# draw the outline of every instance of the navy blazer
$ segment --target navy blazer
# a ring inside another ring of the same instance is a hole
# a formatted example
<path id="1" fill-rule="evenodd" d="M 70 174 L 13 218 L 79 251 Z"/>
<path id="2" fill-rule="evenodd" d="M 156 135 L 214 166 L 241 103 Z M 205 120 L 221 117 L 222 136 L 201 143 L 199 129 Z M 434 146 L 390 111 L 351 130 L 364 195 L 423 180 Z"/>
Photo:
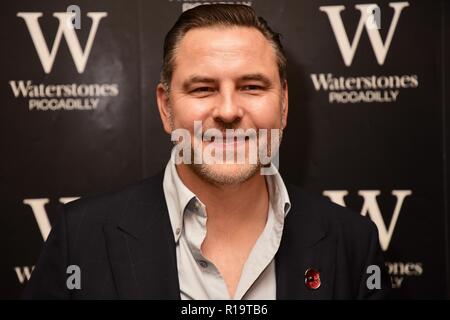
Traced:
<path id="1" fill-rule="evenodd" d="M 175 244 L 162 186 L 163 174 L 158 175 L 122 189 L 97 196 L 84 198 L 68 203 L 62 208 L 45 244 L 22 298 L 31 299 L 180 299 Z M 390 280 L 385 270 L 376 227 L 370 219 L 335 204 L 324 197 L 310 194 L 295 186 L 286 185 L 292 206 L 286 218 L 280 247 L 275 257 L 276 275 L 276 299 L 384 299 L 390 287 Z M 371 273 L 367 273 L 368 265 L 378 265 L 381 269 L 381 289 L 368 289 L 366 282 Z M 70 265 L 80 266 L 81 288 L 69 290 L 66 284 L 69 275 L 66 268 Z M 305 287 L 305 270 L 315 267 L 320 273 L 321 286 L 316 290 Z"/>

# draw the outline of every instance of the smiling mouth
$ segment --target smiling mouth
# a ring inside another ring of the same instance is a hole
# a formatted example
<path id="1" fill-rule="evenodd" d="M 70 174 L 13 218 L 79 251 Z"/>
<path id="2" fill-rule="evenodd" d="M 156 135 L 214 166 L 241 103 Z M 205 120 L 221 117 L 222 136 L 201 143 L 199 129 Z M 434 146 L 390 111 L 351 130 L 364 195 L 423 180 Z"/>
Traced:
<path id="1" fill-rule="evenodd" d="M 225 138 L 221 139 L 217 139 L 213 136 L 210 141 L 204 141 L 204 143 L 209 144 L 213 144 L 217 145 L 217 147 L 223 146 L 225 148 L 239 147 L 244 145 L 251 140 L 249 136 L 238 136 L 236 137 L 232 137 L 229 139 Z"/>

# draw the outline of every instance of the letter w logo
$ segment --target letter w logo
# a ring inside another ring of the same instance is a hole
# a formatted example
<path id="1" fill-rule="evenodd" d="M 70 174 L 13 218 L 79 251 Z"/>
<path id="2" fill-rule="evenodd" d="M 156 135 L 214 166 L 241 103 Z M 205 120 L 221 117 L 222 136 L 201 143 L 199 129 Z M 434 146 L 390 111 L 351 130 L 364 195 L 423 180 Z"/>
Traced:
<path id="1" fill-rule="evenodd" d="M 341 5 L 331 6 L 320 6 L 319 10 L 326 13 L 330 22 L 333 31 L 339 48 L 346 66 L 350 66 L 351 64 L 361 36 L 364 25 L 367 32 L 378 63 L 379 65 L 383 65 L 388 51 L 401 13 L 404 8 L 410 5 L 408 2 L 394 2 L 389 4 L 390 7 L 394 8 L 394 15 L 391 22 L 385 42 L 383 43 L 379 30 L 373 27 L 371 18 L 369 20 L 373 13 L 373 9 L 379 7 L 375 4 L 358 4 L 354 7 L 359 10 L 361 14 L 359 22 L 353 39 L 351 43 L 350 42 L 344 27 L 340 13 L 341 11 L 345 10 L 345 6 Z"/>
<path id="2" fill-rule="evenodd" d="M 379 234 L 380 245 L 383 251 L 387 250 L 389 246 L 403 203 L 406 197 L 412 195 L 412 190 L 393 190 L 392 195 L 396 197 L 397 200 L 392 217 L 388 227 L 386 226 L 376 198 L 381 193 L 380 190 L 361 190 L 357 193 L 364 198 L 364 204 L 360 214 L 363 216 L 369 215 L 372 221 L 376 224 Z M 349 194 L 347 190 L 328 190 L 323 192 L 324 195 L 330 198 L 330 200 L 337 204 L 346 207 L 344 197 Z"/>
<path id="3" fill-rule="evenodd" d="M 18 12 L 17 16 L 24 19 L 39 57 L 45 73 L 50 73 L 55 59 L 56 54 L 60 45 L 62 36 L 64 35 L 76 67 L 78 73 L 83 73 L 89 56 L 99 23 L 102 18 L 107 16 L 107 12 L 90 12 L 86 15 L 92 19 L 92 24 L 85 48 L 82 50 L 77 36 L 72 24 L 71 25 L 74 13 L 70 12 L 57 12 L 52 15 L 59 20 L 59 26 L 51 50 L 48 48 L 40 26 L 38 20 L 43 14 L 40 12 Z"/>
<path id="4" fill-rule="evenodd" d="M 51 230 L 51 226 L 48 217 L 47 213 L 45 209 L 45 205 L 49 202 L 49 198 L 40 198 L 36 199 L 24 199 L 22 203 L 29 205 L 32 210 L 42 236 L 43 240 L 46 240 Z M 58 200 L 62 203 L 65 204 L 71 201 L 78 199 L 78 197 L 63 197 Z"/>

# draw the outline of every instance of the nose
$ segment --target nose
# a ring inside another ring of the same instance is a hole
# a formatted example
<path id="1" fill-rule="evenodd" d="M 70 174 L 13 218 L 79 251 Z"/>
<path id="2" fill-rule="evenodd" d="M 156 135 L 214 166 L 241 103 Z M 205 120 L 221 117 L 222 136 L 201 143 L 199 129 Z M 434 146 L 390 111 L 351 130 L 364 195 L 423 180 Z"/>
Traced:
<path id="1" fill-rule="evenodd" d="M 227 123 L 231 123 L 238 122 L 244 115 L 244 110 L 239 104 L 233 96 L 232 92 L 221 93 L 219 100 L 214 108 L 212 115 L 215 121 L 220 122 Z"/>

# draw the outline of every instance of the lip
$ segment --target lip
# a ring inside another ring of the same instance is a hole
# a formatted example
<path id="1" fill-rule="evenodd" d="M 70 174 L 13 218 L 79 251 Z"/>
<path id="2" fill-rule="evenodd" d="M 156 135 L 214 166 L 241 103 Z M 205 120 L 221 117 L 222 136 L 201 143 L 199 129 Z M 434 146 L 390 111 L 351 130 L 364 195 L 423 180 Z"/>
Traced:
<path id="1" fill-rule="evenodd" d="M 230 141 L 226 139 L 222 141 L 217 141 L 205 142 L 208 144 L 214 144 L 216 148 L 220 148 L 222 147 L 225 149 L 231 149 L 243 147 L 249 140 L 249 138 L 244 136 L 242 137 L 236 137 L 232 140 Z"/>

